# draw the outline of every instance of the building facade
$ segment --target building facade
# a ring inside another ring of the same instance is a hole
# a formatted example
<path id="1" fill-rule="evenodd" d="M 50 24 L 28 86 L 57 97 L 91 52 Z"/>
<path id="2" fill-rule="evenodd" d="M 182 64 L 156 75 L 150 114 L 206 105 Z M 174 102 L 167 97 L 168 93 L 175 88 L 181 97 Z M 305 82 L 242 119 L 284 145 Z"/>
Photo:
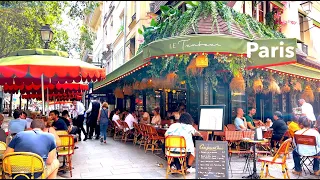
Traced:
<path id="1" fill-rule="evenodd" d="M 261 30 L 261 28 L 271 28 L 282 33 L 288 39 L 293 38 L 297 38 L 297 57 L 296 61 L 293 65 L 283 66 L 273 66 L 269 65 L 273 71 L 280 73 L 291 74 L 290 76 L 302 76 L 308 81 L 306 75 L 300 71 L 294 70 L 299 66 L 307 71 L 310 76 L 315 77 L 320 68 L 319 43 L 315 40 L 320 29 L 319 2 L 269 1 L 223 1 L 223 4 L 231 8 L 240 14 L 245 14 L 249 15 L 251 21 L 259 22 L 263 24 L 255 27 L 251 26 L 247 27 L 249 32 L 254 31 L 255 35 L 265 33 L 262 37 L 271 32 L 277 35 L 274 31 Z M 143 101 L 143 106 L 160 106 L 162 110 L 162 115 L 168 111 L 168 107 L 173 107 L 186 99 L 187 109 L 198 120 L 199 105 L 226 104 L 226 115 L 227 123 L 230 123 L 236 107 L 241 107 L 246 111 L 247 107 L 254 106 L 257 108 L 257 118 L 263 119 L 272 118 L 272 112 L 278 110 L 282 111 L 285 115 L 292 113 L 292 108 L 297 106 L 297 101 L 303 92 L 295 93 L 282 93 L 278 94 L 270 93 L 264 93 L 256 94 L 251 92 L 239 93 L 233 93 L 229 87 L 230 80 L 220 79 L 214 89 L 209 86 L 212 82 L 208 82 L 208 79 L 199 78 L 199 91 L 195 92 L 190 92 L 190 86 L 184 89 L 185 93 L 177 96 L 176 89 L 164 92 L 164 89 L 151 92 L 153 90 L 142 90 L 143 97 L 142 98 L 130 99 L 131 97 L 124 98 L 121 106 L 127 107 L 138 102 L 139 100 Z M 169 49 L 163 48 L 164 44 L 159 43 L 162 47 L 157 47 L 156 57 L 150 55 L 153 49 L 147 48 L 148 52 L 142 53 L 147 56 L 142 58 L 144 61 L 139 60 L 140 57 L 131 59 L 133 68 L 127 62 L 131 55 L 127 49 L 137 49 L 137 44 L 131 46 L 129 42 L 137 42 L 138 33 L 135 30 L 135 35 L 128 35 L 130 23 L 128 17 L 134 14 L 130 7 L 131 2 L 128 2 L 124 8 L 128 9 L 124 13 L 127 18 L 124 22 L 126 29 L 124 40 L 119 39 L 119 41 L 125 42 L 123 55 L 124 59 L 116 67 L 113 63 L 113 68 L 104 82 L 94 84 L 94 90 L 98 92 L 108 91 L 112 92 L 115 88 L 123 85 L 123 83 L 137 77 L 131 73 L 147 67 L 145 63 L 153 59 L 152 66 L 156 62 L 154 59 L 176 58 L 171 56 L 179 57 L 183 51 L 178 51 L 173 54 L 168 53 Z M 184 35 L 197 34 L 198 38 L 209 36 L 215 38 L 222 34 L 239 38 L 239 41 L 251 38 L 243 30 L 239 22 L 234 22 L 228 23 L 225 12 L 218 11 L 217 26 L 220 26 L 220 34 L 214 26 L 211 18 L 199 18 L 197 25 L 197 29 L 193 27 Z M 186 4 L 182 1 L 153 1 L 149 3 L 149 9 L 152 13 L 147 14 L 154 17 L 161 14 L 160 5 L 167 5 L 178 8 L 183 14 L 187 9 Z M 315 100 L 313 104 L 316 114 L 319 114 L 320 104 L 319 97 L 319 93 L 315 92 Z M 176 38 L 183 38 L 176 35 L 175 37 L 163 35 L 156 40 L 171 42 Z M 149 93 L 153 94 L 156 103 L 146 103 Z M 246 73 L 247 81 L 254 79 L 255 74 Z M 155 39 L 147 43 L 147 44 L 153 47 Z M 213 47 L 207 51 L 215 54 Z M 192 57 L 196 52 L 186 52 Z M 116 52 L 121 51 L 120 44 Z M 259 40 L 259 35 L 252 39 Z M 229 10 L 223 6 L 224 11 Z M 237 43 L 228 46 L 236 46 Z M 148 65 L 147 70 L 151 70 Z M 257 70 L 261 72 L 263 68 Z M 132 100 L 137 101 L 132 104 Z M 170 108 L 171 112 L 175 108 Z M 286 70 L 287 66 L 291 69 Z M 123 66 L 119 66 L 122 62 Z M 135 40 L 129 40 L 135 38 Z"/>

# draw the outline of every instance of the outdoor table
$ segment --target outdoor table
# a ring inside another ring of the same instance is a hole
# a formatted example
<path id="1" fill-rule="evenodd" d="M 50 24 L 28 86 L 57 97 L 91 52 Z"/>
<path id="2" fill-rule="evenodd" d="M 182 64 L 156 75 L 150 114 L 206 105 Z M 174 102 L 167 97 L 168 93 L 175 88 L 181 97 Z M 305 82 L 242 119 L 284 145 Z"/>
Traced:
<path id="1" fill-rule="evenodd" d="M 243 178 L 258 179 L 260 179 L 260 177 L 257 173 L 256 162 L 256 144 L 263 143 L 265 143 L 269 141 L 266 139 L 261 140 L 257 140 L 249 139 L 246 138 L 242 140 L 242 141 L 253 144 L 253 173 L 251 175 L 242 177 Z"/>
<path id="2" fill-rule="evenodd" d="M 168 128 L 162 127 L 155 127 L 157 131 L 160 136 L 164 136 L 165 132 L 169 129 Z"/>

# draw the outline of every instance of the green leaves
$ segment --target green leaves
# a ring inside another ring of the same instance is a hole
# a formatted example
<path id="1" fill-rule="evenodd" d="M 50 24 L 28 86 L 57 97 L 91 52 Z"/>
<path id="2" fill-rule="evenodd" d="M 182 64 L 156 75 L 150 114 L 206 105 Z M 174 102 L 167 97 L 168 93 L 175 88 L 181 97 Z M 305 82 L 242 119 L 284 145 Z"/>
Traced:
<path id="1" fill-rule="evenodd" d="M 0 58 L 6 56 L 10 53 L 17 50 L 21 49 L 32 48 L 40 48 L 45 46 L 41 39 L 39 29 L 45 24 L 50 24 L 51 29 L 54 31 L 53 41 L 48 45 L 52 48 L 59 50 L 68 50 L 70 46 L 68 42 L 69 37 L 65 31 L 58 28 L 62 21 L 61 15 L 64 7 L 64 3 L 57 1 L 33 1 L 29 2 L 25 1 L 2 1 L 0 4 L 0 25 Z"/>
<path id="2" fill-rule="evenodd" d="M 152 19 L 150 25 L 151 26 L 156 27 L 158 24 L 155 19 Z"/>
<path id="3" fill-rule="evenodd" d="M 142 35 L 143 33 L 143 32 L 139 27 L 138 29 L 138 33 Z"/>

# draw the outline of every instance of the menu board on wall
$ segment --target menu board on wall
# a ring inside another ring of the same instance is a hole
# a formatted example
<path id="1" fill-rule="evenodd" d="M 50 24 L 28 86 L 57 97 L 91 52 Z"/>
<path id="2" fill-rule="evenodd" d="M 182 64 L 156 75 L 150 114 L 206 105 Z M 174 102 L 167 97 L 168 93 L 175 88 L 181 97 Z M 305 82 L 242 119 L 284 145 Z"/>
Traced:
<path id="1" fill-rule="evenodd" d="M 202 131 L 223 131 L 224 123 L 224 115 L 225 105 L 203 105 L 201 106 L 200 107 L 200 113 L 199 130 Z"/>
<path id="2" fill-rule="evenodd" d="M 229 174 L 228 173 L 228 145 L 226 141 L 196 141 L 196 179 L 228 179 Z"/>

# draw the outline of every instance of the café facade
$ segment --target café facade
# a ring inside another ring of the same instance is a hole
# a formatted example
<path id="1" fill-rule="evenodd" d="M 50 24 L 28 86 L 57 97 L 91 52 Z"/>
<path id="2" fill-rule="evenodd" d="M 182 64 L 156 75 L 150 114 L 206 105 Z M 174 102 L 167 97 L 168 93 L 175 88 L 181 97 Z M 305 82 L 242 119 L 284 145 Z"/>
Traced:
<path id="1" fill-rule="evenodd" d="M 232 123 L 235 115 L 235 108 L 240 107 L 246 112 L 248 107 L 256 107 L 257 111 L 255 118 L 264 120 L 272 117 L 272 113 L 277 110 L 286 115 L 292 113 L 297 105 L 298 99 L 303 98 L 313 104 L 316 115 L 319 115 L 319 96 L 320 64 L 308 58 L 297 46 L 298 40 L 285 37 L 278 32 L 272 31 L 268 32 L 273 34 L 273 38 L 262 37 L 252 30 L 255 37 L 251 37 L 235 22 L 229 23 L 224 17 L 219 14 L 215 18 L 200 17 L 195 29 L 191 24 L 186 34 L 148 40 L 151 34 L 146 35 L 148 29 L 144 28 L 143 34 L 145 41 L 137 55 L 117 69 L 107 75 L 105 80 L 93 84 L 93 94 L 106 94 L 106 101 L 121 109 L 137 110 L 141 108 L 151 113 L 153 108 L 160 107 L 162 119 L 166 117 L 168 112 L 174 112 L 180 104 L 185 104 L 187 111 L 194 117 L 195 121 L 199 120 L 200 105 L 209 105 L 222 104 L 226 105 L 225 118 L 225 124 Z M 153 28 L 161 25 L 157 24 L 153 24 Z M 155 35 L 160 32 L 152 31 Z"/>

